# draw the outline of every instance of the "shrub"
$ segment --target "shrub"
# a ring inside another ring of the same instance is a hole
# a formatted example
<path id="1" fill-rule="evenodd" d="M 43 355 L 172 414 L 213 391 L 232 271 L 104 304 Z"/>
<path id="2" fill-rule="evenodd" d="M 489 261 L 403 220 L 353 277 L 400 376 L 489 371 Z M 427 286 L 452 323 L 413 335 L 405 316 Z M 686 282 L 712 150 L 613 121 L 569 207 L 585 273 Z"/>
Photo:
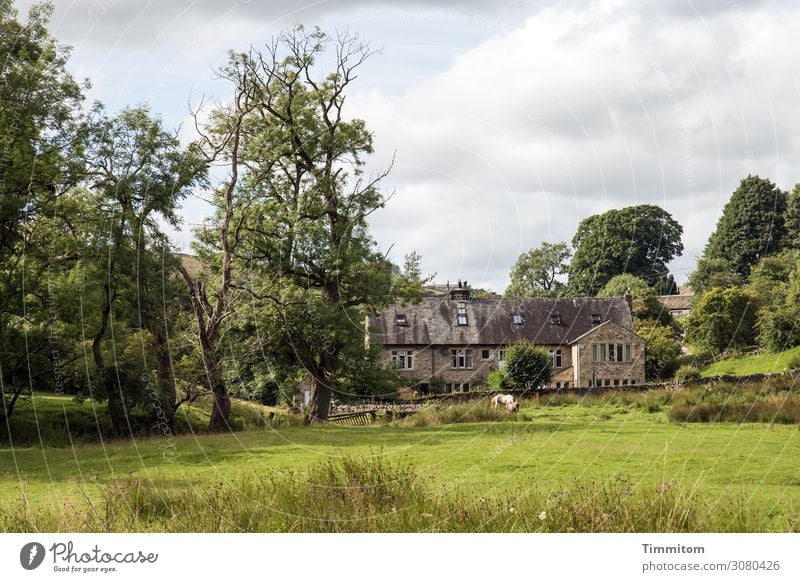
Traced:
<path id="1" fill-rule="evenodd" d="M 676 337 L 675 331 L 670 327 L 651 322 L 646 322 L 637 326 L 636 333 L 647 341 L 645 364 L 646 377 L 650 380 L 670 377 L 677 366 L 677 359 L 681 353 L 681 343 Z"/>
<path id="2" fill-rule="evenodd" d="M 510 389 L 522 390 L 537 387 L 550 382 L 552 371 L 552 361 L 547 352 L 527 342 L 521 342 L 510 346 L 506 352 L 504 373 L 506 381 L 506 386 Z"/>
<path id="3" fill-rule="evenodd" d="M 800 370 L 800 352 L 792 356 L 787 364 L 787 370 L 793 371 L 794 370 Z"/>
<path id="4" fill-rule="evenodd" d="M 675 374 L 675 381 L 678 383 L 683 383 L 692 380 L 700 379 L 701 377 L 700 371 L 696 367 L 689 365 L 686 365 L 679 367 Z"/>
<path id="5" fill-rule="evenodd" d="M 507 390 L 506 383 L 507 385 L 506 378 L 504 371 L 500 370 L 496 370 L 491 372 L 488 376 L 487 381 L 487 387 L 490 392 L 503 392 Z"/>

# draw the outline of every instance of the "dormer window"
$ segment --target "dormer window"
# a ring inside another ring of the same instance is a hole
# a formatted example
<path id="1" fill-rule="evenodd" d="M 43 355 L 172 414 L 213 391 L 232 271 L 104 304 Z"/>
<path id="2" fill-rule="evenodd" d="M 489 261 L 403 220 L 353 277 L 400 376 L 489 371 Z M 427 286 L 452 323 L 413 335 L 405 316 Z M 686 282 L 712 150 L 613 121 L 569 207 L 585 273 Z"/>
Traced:
<path id="1" fill-rule="evenodd" d="M 560 325 L 561 321 L 560 314 L 556 313 L 551 313 L 550 316 L 549 321 L 550 319 L 550 324 L 555 325 Z"/>
<path id="2" fill-rule="evenodd" d="M 592 325 L 598 325 L 602 323 L 602 318 L 601 314 L 600 314 L 595 313 L 591 315 L 592 323 Z"/>
<path id="3" fill-rule="evenodd" d="M 395 321 L 397 326 L 406 326 L 408 325 L 407 320 L 407 318 L 405 314 L 396 314 L 395 317 Z"/>
<path id="4" fill-rule="evenodd" d="M 523 316 L 519 314 L 515 314 L 512 316 L 513 324 L 516 325 L 522 325 L 524 322 Z"/>
<path id="5" fill-rule="evenodd" d="M 457 319 L 456 324 L 459 326 L 468 326 L 468 321 L 465 301 L 459 301 L 457 304 Z"/>

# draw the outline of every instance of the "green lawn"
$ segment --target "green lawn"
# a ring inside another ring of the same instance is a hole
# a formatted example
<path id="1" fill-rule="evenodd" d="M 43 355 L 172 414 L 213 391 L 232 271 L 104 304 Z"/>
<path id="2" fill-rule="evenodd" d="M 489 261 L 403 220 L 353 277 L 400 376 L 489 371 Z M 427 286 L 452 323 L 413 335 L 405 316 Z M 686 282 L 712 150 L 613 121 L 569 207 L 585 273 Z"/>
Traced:
<path id="1" fill-rule="evenodd" d="M 739 375 L 782 372 L 788 371 L 788 366 L 792 358 L 800 354 L 800 346 L 780 353 L 767 353 L 728 359 L 713 363 L 702 369 L 701 376 Z"/>
<path id="2" fill-rule="evenodd" d="M 437 482 L 478 498 L 537 487 L 554 492 L 568 487 L 577 480 L 609 481 L 621 476 L 646 489 L 672 482 L 715 499 L 737 499 L 763 516 L 762 529 L 784 531 L 797 528 L 800 515 L 800 432 L 796 425 L 740 424 L 715 423 L 679 425 L 667 422 L 664 412 L 649 414 L 640 409 L 603 404 L 524 408 L 518 421 L 462 424 L 422 428 L 380 425 L 363 427 L 265 428 L 221 436 L 183 435 L 170 440 L 163 437 L 128 443 L 85 444 L 73 447 L 0 449 L 0 511 L 17 503 L 24 492 L 31 508 L 58 498 L 60 504 L 94 495 L 99 484 L 132 476 L 159 483 L 159 487 L 207 489 L 245 477 L 261 477 L 347 455 L 381 455 L 390 460 L 406 459 Z"/>

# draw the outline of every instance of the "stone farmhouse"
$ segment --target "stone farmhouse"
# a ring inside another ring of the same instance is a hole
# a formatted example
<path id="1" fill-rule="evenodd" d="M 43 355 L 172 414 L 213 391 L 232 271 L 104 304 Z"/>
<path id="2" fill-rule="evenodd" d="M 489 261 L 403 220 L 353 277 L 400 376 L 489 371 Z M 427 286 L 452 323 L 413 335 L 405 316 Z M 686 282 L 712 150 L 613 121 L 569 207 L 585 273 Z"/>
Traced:
<path id="1" fill-rule="evenodd" d="M 392 305 L 367 320 L 371 341 L 381 341 L 385 363 L 395 367 L 408 376 L 408 387 L 417 392 L 428 392 L 436 383 L 450 393 L 467 392 L 485 384 L 490 371 L 503 368 L 506 347 L 516 342 L 526 340 L 548 351 L 553 363 L 553 372 L 549 388 L 624 386 L 644 383 L 645 341 L 633 332 L 630 304 L 627 298 L 590 298 L 480 299 L 471 297 L 466 281 L 442 297 L 426 298 L 416 305 Z"/>

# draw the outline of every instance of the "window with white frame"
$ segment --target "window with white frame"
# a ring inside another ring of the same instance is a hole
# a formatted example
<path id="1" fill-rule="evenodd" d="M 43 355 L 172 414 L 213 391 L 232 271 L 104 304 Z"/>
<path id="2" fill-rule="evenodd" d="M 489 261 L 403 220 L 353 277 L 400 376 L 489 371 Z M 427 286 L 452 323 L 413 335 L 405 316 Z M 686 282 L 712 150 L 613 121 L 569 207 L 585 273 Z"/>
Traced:
<path id="1" fill-rule="evenodd" d="M 465 301 L 459 301 L 457 304 L 457 326 L 464 326 L 468 325 L 467 310 Z"/>
<path id="2" fill-rule="evenodd" d="M 404 370 L 413 370 L 413 350 L 405 351 L 407 350 L 397 350 L 391 352 L 391 360 L 394 368 Z"/>
<path id="3" fill-rule="evenodd" d="M 550 349 L 549 354 L 554 368 L 562 368 L 563 366 L 562 349 Z"/>
<path id="4" fill-rule="evenodd" d="M 505 350 L 498 350 L 498 369 L 502 371 L 505 367 Z"/>
<path id="5" fill-rule="evenodd" d="M 451 368 L 458 369 L 471 369 L 473 366 L 473 353 L 471 349 L 451 349 Z"/>
<path id="6" fill-rule="evenodd" d="M 396 325 L 401 326 L 407 326 L 407 318 L 405 314 L 399 314 L 399 313 L 395 315 L 395 317 Z"/>
<path id="7" fill-rule="evenodd" d="M 515 314 L 512 316 L 513 324 L 516 325 L 522 325 L 524 322 L 523 316 L 519 314 Z"/>
<path id="8" fill-rule="evenodd" d="M 592 344 L 592 362 L 607 362 L 611 363 L 630 362 L 632 351 L 631 344 L 600 343 L 602 344 Z"/>

